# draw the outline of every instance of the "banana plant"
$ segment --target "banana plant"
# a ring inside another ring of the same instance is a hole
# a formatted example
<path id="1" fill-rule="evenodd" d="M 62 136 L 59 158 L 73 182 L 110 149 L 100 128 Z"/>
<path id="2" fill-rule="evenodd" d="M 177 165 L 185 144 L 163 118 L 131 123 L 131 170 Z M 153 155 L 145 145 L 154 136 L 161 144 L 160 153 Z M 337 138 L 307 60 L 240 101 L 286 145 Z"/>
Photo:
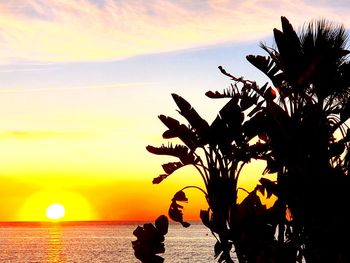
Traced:
<path id="1" fill-rule="evenodd" d="M 248 90 L 249 83 L 244 86 L 232 85 L 225 94 L 215 93 L 206 95 L 219 98 L 225 97 L 229 99 L 225 106 L 221 109 L 213 122 L 209 125 L 185 99 L 176 94 L 171 94 L 178 108 L 178 112 L 187 120 L 188 124 L 186 125 L 171 117 L 160 115 L 159 119 L 168 128 L 163 134 L 164 139 L 178 138 L 183 143 L 179 144 L 168 143 L 159 147 L 149 146 L 145 148 L 152 154 L 176 157 L 179 161 L 166 163 L 162 165 L 164 173 L 153 179 L 153 184 L 158 184 L 179 169 L 188 165 L 192 165 L 202 177 L 204 188 L 196 186 L 187 186 L 174 194 L 169 210 L 169 218 L 180 223 L 187 228 L 190 224 L 184 220 L 183 209 L 181 202 L 188 202 L 184 191 L 192 187 L 201 191 L 208 204 L 208 210 L 201 210 L 200 214 L 203 224 L 209 228 L 217 240 L 214 250 L 219 262 L 233 262 L 230 255 L 230 250 L 234 247 L 239 262 L 245 262 L 248 257 L 247 241 L 242 242 L 243 232 L 249 229 L 254 224 L 242 224 L 248 217 L 253 218 L 254 213 L 260 214 L 261 218 L 270 212 L 261 203 L 257 195 L 258 187 L 249 194 L 244 203 L 238 204 L 237 199 L 238 191 L 246 191 L 238 186 L 237 182 L 243 167 L 253 159 L 264 159 L 268 149 L 262 144 L 252 144 L 251 140 L 255 137 L 254 133 L 244 134 L 244 126 L 249 124 L 249 118 L 259 113 L 262 106 L 258 95 Z M 263 220 L 258 223 L 265 228 L 269 224 Z M 273 241 L 273 232 L 268 238 Z M 259 220 L 252 220 L 255 224 Z M 256 231 L 261 232 L 261 228 Z"/>

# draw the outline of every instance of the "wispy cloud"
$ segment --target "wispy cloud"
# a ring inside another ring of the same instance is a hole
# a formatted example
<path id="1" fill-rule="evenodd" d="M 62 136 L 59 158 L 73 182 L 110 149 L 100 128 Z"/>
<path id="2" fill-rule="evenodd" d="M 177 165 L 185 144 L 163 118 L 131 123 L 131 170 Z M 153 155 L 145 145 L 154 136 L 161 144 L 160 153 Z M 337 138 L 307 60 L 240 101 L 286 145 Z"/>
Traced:
<path id="1" fill-rule="evenodd" d="M 147 85 L 154 84 L 156 83 L 154 82 L 134 82 L 130 83 L 119 83 L 105 84 L 93 85 L 73 86 L 63 87 L 33 88 L 20 88 L 16 87 L 8 88 L 2 88 L 0 89 L 0 93 L 23 93 L 42 92 L 58 91 L 81 90 L 88 90 L 105 89 L 126 88 L 135 87 L 135 88 L 139 87 L 143 87 Z"/>
<path id="2" fill-rule="evenodd" d="M 118 59 L 140 54 L 160 52 L 211 45 L 220 43 L 256 40 L 270 34 L 273 27 L 279 27 L 279 16 L 286 15 L 294 25 L 299 25 L 312 18 L 323 17 L 350 25 L 350 18 L 348 17 L 349 5 L 343 3 L 341 11 L 326 1 L 320 6 L 312 1 L 296 0 L 243 0 L 239 1 L 221 0 L 192 1 L 180 0 L 152 0 L 148 1 L 136 0 L 129 1 L 105 0 L 80 0 L 72 1 L 50 0 L 28 0 L 24 1 L 1 1 L 0 6 L 0 58 L 3 62 L 24 61 L 77 61 Z"/>

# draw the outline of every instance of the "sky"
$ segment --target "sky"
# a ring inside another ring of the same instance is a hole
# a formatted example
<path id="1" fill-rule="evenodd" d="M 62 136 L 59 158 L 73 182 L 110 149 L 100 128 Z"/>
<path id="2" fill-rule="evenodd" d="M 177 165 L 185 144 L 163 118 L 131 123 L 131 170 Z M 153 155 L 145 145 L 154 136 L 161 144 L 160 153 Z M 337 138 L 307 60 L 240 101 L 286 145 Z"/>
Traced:
<path id="1" fill-rule="evenodd" d="M 0 1 L 0 221 L 30 221 L 45 220 L 45 210 L 52 203 L 58 202 L 65 206 L 66 214 L 65 220 L 154 220 L 159 214 L 166 214 L 173 194 L 186 185 L 195 184 L 201 186 L 200 176 L 191 168 L 180 169 L 159 185 L 152 185 L 152 179 L 162 173 L 161 163 L 170 162 L 170 158 L 152 155 L 145 150 L 148 144 L 158 146 L 165 142 L 160 135 L 166 130 L 156 116 L 163 114 L 177 118 L 176 106 L 171 97 L 171 92 L 185 97 L 201 115 L 211 123 L 224 102 L 206 98 L 204 93 L 209 90 L 220 91 L 229 87 L 230 81 L 218 71 L 219 64 L 235 76 L 243 76 L 263 84 L 267 81 L 263 75 L 244 59 L 247 54 L 265 54 L 258 46 L 261 41 L 273 46 L 272 33 L 273 28 L 280 28 L 280 16 L 286 16 L 297 31 L 310 19 L 325 18 L 344 25 L 348 30 L 350 26 L 350 5 L 349 1 L 283 0 L 202 0 L 150 0 L 146 1 L 128 0 L 22 0 Z M 188 193 L 190 201 L 185 210 L 185 218 L 198 219 L 199 209 L 207 209 L 202 195 L 194 191 Z M 264 164 L 258 163 L 244 170 L 241 183 L 249 190 L 260 174 Z"/>

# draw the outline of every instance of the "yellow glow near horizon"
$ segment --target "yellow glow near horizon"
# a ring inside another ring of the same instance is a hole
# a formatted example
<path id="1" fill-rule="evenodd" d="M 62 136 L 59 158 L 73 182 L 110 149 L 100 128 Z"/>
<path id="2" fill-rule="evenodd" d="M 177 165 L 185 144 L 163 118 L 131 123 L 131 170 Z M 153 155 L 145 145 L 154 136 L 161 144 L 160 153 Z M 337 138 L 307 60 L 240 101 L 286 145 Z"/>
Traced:
<path id="1" fill-rule="evenodd" d="M 71 192 L 61 191 L 56 190 L 54 191 L 44 191 L 36 193 L 28 198 L 20 210 L 18 217 L 18 221 L 44 221 L 56 219 L 60 219 L 60 221 L 82 221 L 95 220 L 96 216 L 91 206 L 83 196 L 75 192 Z M 53 204 L 57 204 L 54 207 Z"/>
<path id="2" fill-rule="evenodd" d="M 46 216 L 50 219 L 56 221 L 54 220 L 58 220 L 64 217 L 65 215 L 65 209 L 61 204 L 55 203 L 53 204 L 51 204 L 46 210 Z"/>

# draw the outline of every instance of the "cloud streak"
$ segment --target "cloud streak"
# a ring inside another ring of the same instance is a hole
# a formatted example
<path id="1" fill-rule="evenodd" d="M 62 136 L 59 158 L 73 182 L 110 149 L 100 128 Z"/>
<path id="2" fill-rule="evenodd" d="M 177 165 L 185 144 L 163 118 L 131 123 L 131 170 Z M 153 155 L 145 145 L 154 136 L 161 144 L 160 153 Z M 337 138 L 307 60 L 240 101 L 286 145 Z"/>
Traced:
<path id="1" fill-rule="evenodd" d="M 154 84 L 156 83 L 154 82 L 131 82 L 129 83 L 121 83 L 103 84 L 95 85 L 73 86 L 64 87 L 40 88 L 14 88 L 16 87 L 10 88 L 2 88 L 0 89 L 0 93 L 25 93 L 40 92 L 61 91 L 87 90 L 111 89 L 124 88 L 129 88 L 133 87 L 134 88 L 143 87 L 147 85 Z"/>
<path id="2" fill-rule="evenodd" d="M 72 1 L 50 0 L 28 0 L 26 1 L 1 1 L 0 6 L 0 58 L 2 62 L 33 61 L 63 62 L 107 60 L 119 59 L 142 54 L 172 51 L 182 49 L 200 47 L 230 42 L 254 41 L 259 40 L 272 32 L 272 27 L 279 27 L 279 17 L 283 15 L 288 17 L 294 25 L 299 25 L 312 18 L 323 17 L 342 22 L 348 27 L 350 23 L 348 16 L 349 6 L 344 3 L 341 11 L 324 1 L 322 5 L 316 5 L 313 1 L 271 0 L 243 0 L 239 1 L 221 0 L 191 1 L 179 0 L 175 1 L 167 0 L 156 0 L 148 1 L 134 0 L 130 1 L 104 0 L 80 0 Z"/>

